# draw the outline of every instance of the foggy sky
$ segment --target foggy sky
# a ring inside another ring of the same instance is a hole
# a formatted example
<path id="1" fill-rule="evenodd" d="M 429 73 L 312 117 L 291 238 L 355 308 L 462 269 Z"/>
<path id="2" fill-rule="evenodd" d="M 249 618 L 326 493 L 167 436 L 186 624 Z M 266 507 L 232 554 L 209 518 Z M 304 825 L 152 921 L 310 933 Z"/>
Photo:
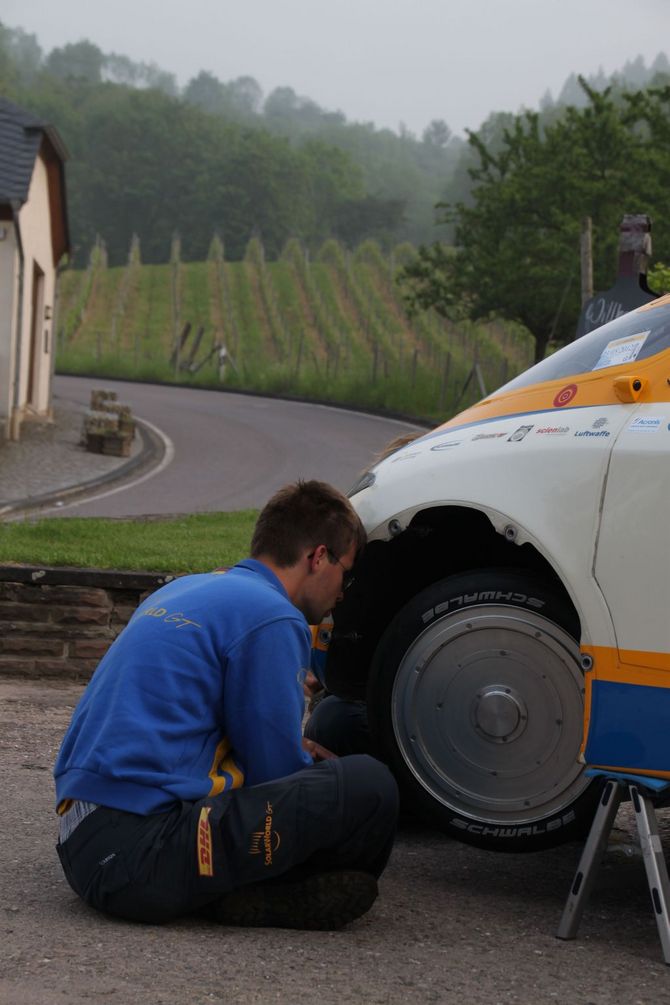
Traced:
<path id="1" fill-rule="evenodd" d="M 536 107 L 547 88 L 556 97 L 569 73 L 595 74 L 601 66 L 608 75 L 641 53 L 649 66 L 659 51 L 670 51 L 670 0 L 547 0 L 218 0 L 113 0 L 109 3 L 92 0 L 0 0 L 0 22 L 35 33 L 44 51 L 87 37 L 106 53 L 114 51 L 138 62 L 152 62 L 176 75 L 180 86 L 203 69 L 226 81 L 246 74 L 256 78 L 266 95 L 276 86 L 288 86 L 329 110 L 342 110 L 349 120 L 366 121 L 397 130 L 401 123 L 419 135 L 431 119 L 444 118 L 455 133 L 478 127 L 492 110 L 518 112 L 522 106 Z"/>

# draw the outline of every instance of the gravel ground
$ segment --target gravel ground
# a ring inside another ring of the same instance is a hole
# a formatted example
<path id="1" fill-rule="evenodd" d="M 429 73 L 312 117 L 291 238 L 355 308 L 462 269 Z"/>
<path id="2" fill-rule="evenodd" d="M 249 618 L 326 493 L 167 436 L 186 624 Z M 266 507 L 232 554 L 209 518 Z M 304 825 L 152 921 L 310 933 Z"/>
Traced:
<path id="1" fill-rule="evenodd" d="M 0 783 L 3 793 L 0 922 L 0 1002 L 4 1005 L 101 1005 L 186 1005 L 272 1003 L 335 1005 L 406 1002 L 487 1005 L 562 1003 L 573 1005 L 656 1005 L 670 1002 L 670 968 L 664 966 L 640 858 L 625 807 L 577 941 L 564 943 L 553 937 L 580 851 L 576 844 L 533 855 L 503 855 L 467 847 L 419 826 L 403 826 L 372 912 L 341 933 L 316 933 L 226 928 L 190 919 L 163 927 L 134 925 L 99 916 L 79 902 L 63 879 L 54 849 L 56 827 L 50 769 L 82 685 L 0 678 Z"/>

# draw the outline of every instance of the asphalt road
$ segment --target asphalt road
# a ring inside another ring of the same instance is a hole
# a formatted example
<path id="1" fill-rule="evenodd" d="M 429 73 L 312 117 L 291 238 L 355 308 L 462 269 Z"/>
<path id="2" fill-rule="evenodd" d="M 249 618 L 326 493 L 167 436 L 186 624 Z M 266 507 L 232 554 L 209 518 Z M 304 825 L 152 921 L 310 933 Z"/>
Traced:
<path id="1" fill-rule="evenodd" d="M 620 810 L 615 846 L 610 849 L 576 941 L 561 942 L 554 935 L 579 856 L 577 844 L 530 855 L 489 853 L 447 839 L 435 831 L 403 825 L 372 911 L 341 932 L 324 933 L 226 928 L 190 918 L 161 927 L 126 923 L 97 914 L 78 901 L 63 878 L 54 848 L 56 831 L 51 768 L 82 684 L 0 679 L 0 786 L 3 800 L 0 853 L 0 1002 L 4 1005 L 258 1005 L 425 1005 L 667 1005 L 670 1001 L 670 967 L 664 966 L 640 854 L 633 849 L 629 809 Z"/>
<path id="2" fill-rule="evenodd" d="M 54 380 L 54 392 L 60 397 L 86 406 L 92 386 L 116 389 L 119 399 L 130 404 L 135 415 L 161 430 L 168 442 L 168 459 L 173 452 L 172 461 L 152 476 L 131 483 L 122 489 L 105 490 L 92 499 L 61 507 L 57 512 L 63 515 L 116 517 L 188 512 L 221 511 L 260 507 L 277 488 L 300 477 L 327 480 L 345 492 L 378 451 L 393 438 L 416 427 L 404 422 L 324 406 L 215 391 L 59 376 Z"/>

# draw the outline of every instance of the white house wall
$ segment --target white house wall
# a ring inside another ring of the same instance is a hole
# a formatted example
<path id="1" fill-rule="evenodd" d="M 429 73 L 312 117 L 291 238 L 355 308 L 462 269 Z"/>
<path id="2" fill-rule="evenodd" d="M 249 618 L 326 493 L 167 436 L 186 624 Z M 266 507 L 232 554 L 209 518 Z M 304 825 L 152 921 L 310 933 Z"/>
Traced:
<path id="1" fill-rule="evenodd" d="M 18 213 L 24 257 L 23 270 L 23 290 L 21 320 L 21 342 L 17 413 L 14 417 L 15 424 L 32 415 L 47 417 L 50 412 L 50 391 L 53 345 L 52 321 L 56 272 L 53 261 L 52 241 L 47 169 L 41 154 L 36 159 L 27 201 Z M 33 314 L 33 280 L 36 264 L 44 275 L 42 296 L 37 306 L 37 336 L 34 347 L 33 398 L 28 401 Z"/>
<path id="2" fill-rule="evenodd" d="M 0 402 L 0 441 L 9 435 L 9 423 L 12 407 L 12 389 L 13 385 L 17 315 L 16 308 L 18 289 L 19 264 L 14 225 L 8 221 L 0 221 Z"/>

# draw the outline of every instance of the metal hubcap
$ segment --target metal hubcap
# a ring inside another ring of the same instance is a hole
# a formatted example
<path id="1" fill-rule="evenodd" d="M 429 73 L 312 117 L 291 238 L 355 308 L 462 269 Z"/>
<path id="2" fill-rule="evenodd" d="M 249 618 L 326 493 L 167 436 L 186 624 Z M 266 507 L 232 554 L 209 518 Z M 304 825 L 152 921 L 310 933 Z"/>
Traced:
<path id="1" fill-rule="evenodd" d="M 402 659 L 395 678 L 392 700 L 393 725 L 398 746 L 409 769 L 434 798 L 463 815 L 494 823 L 528 823 L 558 812 L 573 802 L 587 786 L 578 760 L 583 718 L 583 683 L 577 644 L 563 629 L 532 610 L 501 605 L 482 605 L 439 618 L 414 640 Z"/>
<path id="2" fill-rule="evenodd" d="M 522 696 L 511 688 L 501 684 L 487 686 L 478 691 L 473 706 L 473 725 L 482 735 L 492 742 L 505 743 L 517 737 L 524 729 L 528 717 Z"/>

